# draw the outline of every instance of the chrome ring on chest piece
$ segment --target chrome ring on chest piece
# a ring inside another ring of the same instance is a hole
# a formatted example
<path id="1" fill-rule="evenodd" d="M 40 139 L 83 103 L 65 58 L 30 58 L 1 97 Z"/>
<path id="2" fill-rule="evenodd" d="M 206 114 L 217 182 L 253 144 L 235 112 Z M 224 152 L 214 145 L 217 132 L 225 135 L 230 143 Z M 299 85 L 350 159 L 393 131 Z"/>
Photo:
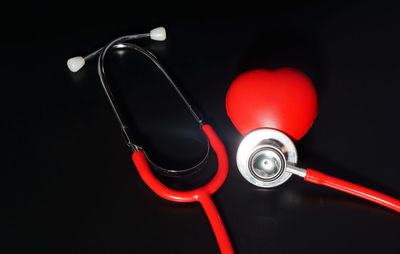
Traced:
<path id="1" fill-rule="evenodd" d="M 239 170 L 243 177 L 252 184 L 264 188 L 271 188 L 282 184 L 290 178 L 292 174 L 288 168 L 292 165 L 296 165 L 297 161 L 297 151 L 294 144 L 290 138 L 282 132 L 272 129 L 258 129 L 247 134 L 242 141 L 239 146 L 236 159 Z"/>

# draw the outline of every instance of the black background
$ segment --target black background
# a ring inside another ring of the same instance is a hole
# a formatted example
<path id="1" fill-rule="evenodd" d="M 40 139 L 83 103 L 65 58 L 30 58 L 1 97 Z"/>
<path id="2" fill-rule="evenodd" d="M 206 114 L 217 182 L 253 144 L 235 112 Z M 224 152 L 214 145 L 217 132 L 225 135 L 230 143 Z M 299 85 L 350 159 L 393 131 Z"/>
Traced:
<path id="1" fill-rule="evenodd" d="M 175 204 L 160 199 L 142 183 L 130 159 L 130 154 L 121 137 L 117 123 L 105 98 L 96 74 L 95 62 L 90 62 L 78 73 L 69 73 L 65 61 L 70 57 L 89 53 L 119 35 L 145 32 L 160 24 L 167 28 L 168 38 L 166 42 L 139 41 L 158 56 L 194 103 L 218 132 L 226 145 L 230 156 L 230 172 L 226 182 L 214 198 L 225 222 L 237 253 L 336 253 L 340 252 L 385 253 L 399 253 L 400 217 L 395 212 L 344 194 L 306 183 L 295 177 L 279 188 L 266 190 L 250 185 L 240 176 L 234 161 L 235 151 L 241 139 L 225 114 L 224 97 L 231 81 L 242 71 L 255 68 L 295 67 L 307 73 L 315 83 L 319 97 L 319 114 L 311 130 L 298 144 L 300 163 L 399 197 L 400 168 L 398 164 L 400 71 L 400 6 L 394 2 L 350 1 L 334 1 L 324 4 L 317 2 L 267 4 L 268 8 L 255 5 L 242 7 L 252 15 L 222 15 L 222 11 L 207 15 L 192 14 L 184 11 L 178 14 L 152 10 L 151 4 L 145 6 L 110 3 L 97 10 L 96 5 L 68 4 L 25 4 L 9 10 L 10 18 L 3 17 L 2 58 L 1 64 L 2 106 L 2 212 L 4 253 L 218 253 L 218 248 L 205 215 L 198 204 Z M 187 113 L 161 76 L 143 58 L 117 51 L 108 60 L 110 76 L 116 87 L 115 92 L 134 127 L 138 142 L 163 166 L 184 167 L 199 159 L 204 151 L 204 140 Z M 178 188 L 186 188 L 203 182 L 213 169 L 212 163 L 198 181 L 181 179 L 168 184 Z M 201 4 L 192 4 L 192 13 Z"/>

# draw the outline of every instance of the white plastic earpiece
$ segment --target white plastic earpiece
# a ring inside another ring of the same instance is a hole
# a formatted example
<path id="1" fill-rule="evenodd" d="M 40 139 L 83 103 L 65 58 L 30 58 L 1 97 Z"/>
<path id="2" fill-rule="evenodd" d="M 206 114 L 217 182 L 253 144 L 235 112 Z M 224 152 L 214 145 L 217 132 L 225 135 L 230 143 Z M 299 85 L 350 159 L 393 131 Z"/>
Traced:
<path id="1" fill-rule="evenodd" d="M 80 70 L 85 64 L 85 59 L 83 57 L 79 56 L 71 58 L 67 61 L 67 65 L 70 71 L 72 72 L 76 72 Z"/>
<path id="2" fill-rule="evenodd" d="M 160 41 L 164 41 L 166 38 L 166 31 L 164 27 L 159 27 L 152 29 L 150 32 L 150 38 L 153 40 Z"/>

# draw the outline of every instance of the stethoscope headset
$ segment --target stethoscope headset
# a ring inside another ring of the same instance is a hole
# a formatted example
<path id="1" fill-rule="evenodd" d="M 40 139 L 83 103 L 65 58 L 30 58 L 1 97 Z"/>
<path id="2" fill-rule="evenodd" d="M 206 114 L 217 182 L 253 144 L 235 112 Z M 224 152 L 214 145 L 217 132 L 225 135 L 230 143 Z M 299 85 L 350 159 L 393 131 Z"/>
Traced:
<path id="1" fill-rule="evenodd" d="M 155 56 L 147 50 L 128 41 L 146 38 L 163 42 L 166 38 L 166 32 L 163 26 L 152 30 L 148 33 L 123 36 L 112 41 L 105 46 L 84 57 L 75 57 L 68 60 L 67 65 L 72 72 L 76 72 L 84 66 L 86 61 L 96 56 L 98 57 L 97 69 L 99 78 L 107 98 L 116 117 L 127 145 L 132 150 L 132 159 L 142 179 L 152 191 L 164 199 L 175 202 L 199 202 L 203 208 L 210 222 L 221 252 L 225 254 L 234 253 L 228 234 L 216 207 L 210 197 L 223 185 L 228 173 L 228 157 L 224 145 L 210 124 L 205 123 L 198 114 Z M 302 177 L 305 181 L 330 187 L 373 202 L 400 213 L 400 200 L 394 198 L 368 188 L 333 177 L 312 169 L 301 168 L 296 165 L 298 158 L 296 147 L 293 141 L 297 141 L 304 136 L 312 125 L 317 114 L 317 96 L 311 80 L 303 73 L 294 69 L 284 68 L 276 70 L 252 70 L 239 75 L 232 83 L 227 93 L 226 100 L 226 106 L 227 114 L 238 131 L 244 136 L 237 150 L 236 159 L 238 168 L 242 176 L 253 185 L 263 188 L 270 188 L 278 186 L 286 182 L 293 174 Z M 192 190 L 184 191 L 174 190 L 161 183 L 153 173 L 152 169 L 156 169 L 164 175 L 171 176 L 179 174 L 190 174 L 203 164 L 209 155 L 209 148 L 205 157 L 196 165 L 184 170 L 174 170 L 162 168 L 150 160 L 142 147 L 135 143 L 123 116 L 118 107 L 109 85 L 104 66 L 104 59 L 111 50 L 116 48 L 135 50 L 150 59 L 162 73 L 182 100 L 206 137 L 217 158 L 217 170 L 213 178 L 203 186 Z"/>

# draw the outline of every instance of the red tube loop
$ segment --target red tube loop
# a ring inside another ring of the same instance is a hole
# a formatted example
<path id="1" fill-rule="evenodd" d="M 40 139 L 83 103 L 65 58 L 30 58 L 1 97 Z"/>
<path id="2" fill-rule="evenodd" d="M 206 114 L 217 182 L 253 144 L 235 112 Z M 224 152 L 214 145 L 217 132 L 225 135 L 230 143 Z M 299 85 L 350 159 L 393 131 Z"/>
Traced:
<path id="1" fill-rule="evenodd" d="M 307 173 L 304 180 L 312 183 L 326 186 L 349 194 L 365 199 L 383 206 L 393 210 L 400 213 L 400 200 L 394 198 L 384 194 L 362 186 L 340 179 L 333 177 L 312 169 L 307 169 Z"/>
<path id="2" fill-rule="evenodd" d="M 142 179 L 152 191 L 161 197 L 170 201 L 179 202 L 191 202 L 198 201 L 204 209 L 209 220 L 220 249 L 222 254 L 230 254 L 234 253 L 230 240 L 222 220 L 210 196 L 221 187 L 225 180 L 228 174 L 228 165 L 229 167 L 227 152 L 222 142 L 210 125 L 206 124 L 202 126 L 202 130 L 208 139 L 212 148 L 216 154 L 218 162 L 218 166 L 216 174 L 208 184 L 190 191 L 180 191 L 174 190 L 166 186 L 157 179 L 150 168 L 143 151 L 137 151 L 132 154 L 132 159 Z"/>

